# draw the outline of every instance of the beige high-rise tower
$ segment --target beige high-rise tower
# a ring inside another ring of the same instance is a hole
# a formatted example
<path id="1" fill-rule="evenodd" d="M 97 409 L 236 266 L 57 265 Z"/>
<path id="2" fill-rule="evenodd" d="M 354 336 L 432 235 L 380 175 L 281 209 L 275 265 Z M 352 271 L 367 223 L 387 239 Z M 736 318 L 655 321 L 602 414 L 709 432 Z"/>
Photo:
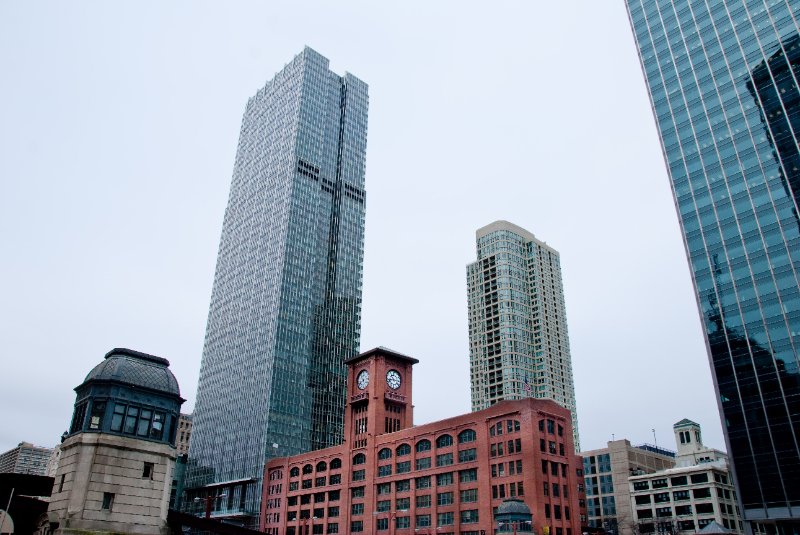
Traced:
<path id="1" fill-rule="evenodd" d="M 471 398 L 473 411 L 481 410 L 501 400 L 531 397 L 552 399 L 571 411 L 575 448 L 579 451 L 578 424 L 559 253 L 528 231 L 506 221 L 497 221 L 476 231 L 477 261 L 467 266 L 470 354 Z"/>

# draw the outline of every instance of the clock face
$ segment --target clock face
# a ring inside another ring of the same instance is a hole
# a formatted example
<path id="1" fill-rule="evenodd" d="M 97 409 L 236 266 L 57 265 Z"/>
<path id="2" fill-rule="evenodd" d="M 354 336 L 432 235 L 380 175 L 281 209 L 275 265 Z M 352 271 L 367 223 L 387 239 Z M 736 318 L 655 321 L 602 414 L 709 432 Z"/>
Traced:
<path id="1" fill-rule="evenodd" d="M 362 370 L 357 377 L 357 385 L 359 389 L 363 390 L 368 386 L 369 382 L 369 374 L 367 370 Z"/>
<path id="2" fill-rule="evenodd" d="M 390 388 L 395 389 L 399 388 L 401 384 L 401 377 L 398 371 L 394 370 L 387 371 L 386 377 L 387 383 Z"/>

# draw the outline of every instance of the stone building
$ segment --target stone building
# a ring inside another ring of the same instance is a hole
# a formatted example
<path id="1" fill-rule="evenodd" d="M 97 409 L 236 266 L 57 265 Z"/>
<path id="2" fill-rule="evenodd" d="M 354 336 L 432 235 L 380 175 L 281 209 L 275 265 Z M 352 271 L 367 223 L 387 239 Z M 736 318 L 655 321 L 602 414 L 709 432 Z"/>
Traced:
<path id="1" fill-rule="evenodd" d="M 176 379 L 169 369 L 168 360 L 128 349 L 113 349 L 86 377 L 83 383 L 76 388 L 77 397 L 70 428 L 61 446 L 61 456 L 55 478 L 51 502 L 48 513 L 51 527 L 59 533 L 76 533 L 89 531 L 149 535 L 167 533 L 166 519 L 173 468 L 176 456 L 175 437 L 180 407 L 183 402 Z"/>
<path id="2" fill-rule="evenodd" d="M 345 441 L 342 445 L 269 461 L 265 467 L 260 529 L 270 535 L 376 534 L 381 535 L 477 535 L 494 532 L 504 499 L 518 498 L 524 507 L 514 508 L 532 516 L 531 532 L 559 535 L 580 535 L 579 486 L 583 483 L 581 462 L 574 449 L 570 411 L 551 400 L 529 398 L 497 402 L 486 409 L 414 427 L 412 405 L 412 367 L 418 360 L 379 347 L 348 360 L 348 391 L 344 433 Z M 230 515 L 229 507 L 242 507 L 241 499 L 226 493 L 219 499 L 210 494 L 217 515 Z"/>
<path id="3" fill-rule="evenodd" d="M 630 494 L 628 480 L 631 475 L 649 473 L 673 467 L 675 463 L 675 452 L 647 444 L 634 446 L 626 439 L 608 441 L 606 448 L 582 452 L 584 468 L 587 515 L 587 525 L 592 528 L 601 528 L 610 533 L 618 533 L 622 535 L 632 535 L 635 530 L 635 523 L 630 504 Z"/>

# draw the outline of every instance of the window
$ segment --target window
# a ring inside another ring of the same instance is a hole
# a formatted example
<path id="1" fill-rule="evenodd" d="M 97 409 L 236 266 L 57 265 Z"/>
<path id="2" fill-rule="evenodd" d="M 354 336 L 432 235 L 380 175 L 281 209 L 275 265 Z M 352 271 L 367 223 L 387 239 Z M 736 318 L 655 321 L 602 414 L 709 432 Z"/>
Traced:
<path id="1" fill-rule="evenodd" d="M 446 505 L 450 505 L 454 503 L 453 492 L 444 492 L 437 494 L 437 505 L 440 506 Z"/>
<path id="2" fill-rule="evenodd" d="M 678 516 L 692 515 L 692 510 L 691 505 L 680 505 L 675 507 L 675 514 Z"/>
<path id="3" fill-rule="evenodd" d="M 555 423 L 553 420 L 547 419 L 547 431 L 550 435 L 555 433 Z"/>
<path id="4" fill-rule="evenodd" d="M 328 512 L 327 516 L 330 517 L 338 517 L 339 515 L 339 508 L 338 506 L 328 507 Z"/>
<path id="5" fill-rule="evenodd" d="M 352 521 L 351 523 L 351 527 L 350 531 L 354 533 L 364 532 L 363 531 L 363 521 L 359 520 L 360 521 Z"/>
<path id="6" fill-rule="evenodd" d="M 697 514 L 706 514 L 713 513 L 713 504 L 711 503 L 700 503 L 695 505 L 695 507 Z"/>
<path id="7" fill-rule="evenodd" d="M 377 493 L 378 495 L 389 494 L 391 493 L 391 483 L 383 483 L 377 485 Z"/>
<path id="8" fill-rule="evenodd" d="M 465 483 L 475 481 L 477 480 L 477 469 L 473 468 L 474 469 L 463 470 L 459 471 L 459 479 L 460 483 Z"/>
<path id="9" fill-rule="evenodd" d="M 441 448 L 451 446 L 453 443 L 452 435 L 446 434 L 442 435 L 436 439 L 436 447 Z"/>
<path id="10" fill-rule="evenodd" d="M 656 479 L 652 481 L 652 488 L 654 489 L 665 488 L 668 486 L 667 479 Z"/>
<path id="11" fill-rule="evenodd" d="M 672 511 L 671 507 L 662 507 L 660 508 L 656 508 L 656 517 L 671 517 L 672 515 Z"/>
<path id="12" fill-rule="evenodd" d="M 671 480 L 671 484 L 673 487 L 676 486 L 682 486 L 687 485 L 687 477 L 685 476 L 680 476 L 676 477 L 672 477 Z"/>
<path id="13" fill-rule="evenodd" d="M 322 472 L 327 471 L 327 463 L 323 461 L 321 461 L 317 463 L 316 467 L 316 471 L 318 472 Z"/>
<path id="14" fill-rule="evenodd" d="M 351 490 L 351 497 L 353 498 L 357 498 L 364 497 L 365 493 L 365 489 L 364 485 L 359 487 L 353 487 Z"/>
<path id="15" fill-rule="evenodd" d="M 102 510 L 111 511 L 113 505 L 115 494 L 113 493 L 104 492 L 103 494 L 102 507 L 101 505 Z"/>
<path id="16" fill-rule="evenodd" d="M 402 498 L 397 498 L 395 504 L 395 509 L 396 511 L 407 510 L 410 508 L 410 498 L 406 497 Z"/>
<path id="17" fill-rule="evenodd" d="M 362 469 L 361 470 L 357 470 L 353 471 L 352 478 L 353 481 L 360 481 L 365 479 L 365 471 L 366 470 Z"/>
<path id="18" fill-rule="evenodd" d="M 410 491 L 410 480 L 406 479 L 406 480 L 395 481 L 395 488 L 396 492 L 406 492 Z"/>
<path id="19" fill-rule="evenodd" d="M 387 512 L 391 510 L 391 500 L 381 500 L 383 501 L 378 501 L 376 506 L 378 512 Z"/>
<path id="20" fill-rule="evenodd" d="M 417 528 L 428 527 L 431 525 L 431 518 L 430 514 L 425 514 L 421 515 L 416 515 L 415 523 Z"/>
<path id="21" fill-rule="evenodd" d="M 478 496 L 477 489 L 469 489 L 460 491 L 460 499 L 461 503 L 470 503 L 477 502 Z"/>
<path id="22" fill-rule="evenodd" d="M 390 476 L 392 473 L 392 465 L 384 465 L 378 467 L 378 477 L 383 477 Z"/>
<path id="23" fill-rule="evenodd" d="M 304 489 L 308 489 L 312 488 L 312 480 L 310 479 L 306 479 L 301 481 L 301 488 Z"/>
<path id="24" fill-rule="evenodd" d="M 431 477 L 429 476 L 425 476 L 423 477 L 419 477 L 415 479 L 415 488 L 417 489 L 430 488 L 431 486 Z"/>
<path id="25" fill-rule="evenodd" d="M 454 524 L 454 512 L 444 512 L 442 513 L 438 513 L 437 518 L 437 526 L 448 526 Z"/>
<path id="26" fill-rule="evenodd" d="M 402 444 L 396 448 L 396 454 L 398 457 L 408 455 L 411 453 L 411 448 L 409 444 Z"/>
<path id="27" fill-rule="evenodd" d="M 438 454 L 436 457 L 436 467 L 444 466 L 448 466 L 453 464 L 453 453 L 447 453 L 445 454 Z"/>
<path id="28" fill-rule="evenodd" d="M 378 455 L 378 459 L 381 460 L 389 459 L 392 457 L 392 453 L 391 449 L 387 448 L 384 448 L 379 451 Z"/>
<path id="29" fill-rule="evenodd" d="M 692 474 L 691 477 L 691 482 L 694 483 L 703 483 L 708 482 L 709 478 L 708 477 L 708 473 L 703 473 L 699 474 Z"/>
<path id="30" fill-rule="evenodd" d="M 477 456 L 477 452 L 476 448 L 472 448 L 465 450 L 459 450 L 458 455 L 459 462 L 468 462 L 476 460 Z"/>
<path id="31" fill-rule="evenodd" d="M 330 469 L 333 470 L 337 469 L 341 469 L 342 464 L 341 459 L 337 458 L 334 458 L 330 463 Z"/>
<path id="32" fill-rule="evenodd" d="M 460 512 L 460 521 L 465 524 L 470 523 L 478 523 L 478 510 L 467 510 Z"/>
<path id="33" fill-rule="evenodd" d="M 298 467 L 294 467 L 290 469 L 290 477 L 297 477 L 300 475 L 300 471 Z"/>
<path id="34" fill-rule="evenodd" d="M 416 498 L 416 508 L 426 508 L 431 506 L 431 495 L 418 495 Z"/>
<path id="35" fill-rule="evenodd" d="M 317 487 L 326 485 L 327 479 L 325 476 L 321 476 L 323 477 L 319 477 L 315 478 L 315 486 Z"/>
<path id="36" fill-rule="evenodd" d="M 300 484 L 296 481 L 294 482 L 290 482 L 289 485 L 289 491 L 294 491 L 298 490 L 298 485 Z"/>
<path id="37" fill-rule="evenodd" d="M 338 501 L 340 498 L 340 490 L 334 490 L 328 492 L 328 501 Z M 324 495 L 324 493 L 318 493 L 318 495 Z M 324 500 L 319 500 L 322 501 Z"/>
<path id="38" fill-rule="evenodd" d="M 467 429 L 458 434 L 458 443 L 461 444 L 473 442 L 476 440 L 476 432 L 471 429 Z"/>
<path id="39" fill-rule="evenodd" d="M 90 417 L 89 425 L 89 429 L 100 429 L 102 425 L 102 420 L 105 412 L 106 406 L 106 401 L 92 401 L 92 407 Z"/>
<path id="40" fill-rule="evenodd" d="M 419 470 L 426 469 L 431 467 L 431 458 L 429 457 L 425 457 L 421 458 L 417 458 L 415 461 L 415 466 L 416 470 Z"/>
<path id="41" fill-rule="evenodd" d="M 376 527 L 378 531 L 383 531 L 388 530 L 389 526 L 389 519 L 387 518 L 378 518 L 376 522 Z"/>
<path id="42" fill-rule="evenodd" d="M 453 472 L 447 472 L 449 473 L 437 474 L 436 478 L 436 482 L 437 486 L 444 486 L 449 485 L 453 483 Z"/>
<path id="43" fill-rule="evenodd" d="M 327 534 L 336 534 L 339 532 L 338 527 L 338 523 L 328 523 L 327 526 Z"/>
<path id="44" fill-rule="evenodd" d="M 411 462 L 409 461 L 404 461 L 402 462 L 398 462 L 396 465 L 396 473 L 401 474 L 399 473 L 404 473 L 412 471 L 411 470 Z"/>
<path id="45" fill-rule="evenodd" d="M 364 504 L 362 503 L 356 503 L 351 505 L 351 515 L 362 515 L 364 511 Z"/>
<path id="46" fill-rule="evenodd" d="M 633 482 L 633 487 L 634 491 L 644 490 L 648 490 L 649 488 L 649 481 L 637 481 Z"/>
<path id="47" fill-rule="evenodd" d="M 396 517 L 395 522 L 395 528 L 401 529 L 405 529 L 410 528 L 410 517 L 408 516 L 403 516 L 401 517 Z"/>
<path id="48" fill-rule="evenodd" d="M 655 503 L 662 503 L 669 502 L 670 500 L 670 496 L 668 492 L 664 492 L 662 493 L 658 493 L 653 495 L 654 504 Z"/>
<path id="49" fill-rule="evenodd" d="M 303 467 L 302 472 L 304 474 L 310 474 L 313 472 L 313 468 L 311 464 L 307 464 Z"/>
<path id="50" fill-rule="evenodd" d="M 711 496 L 710 488 L 705 487 L 707 488 L 703 488 L 693 489 L 693 494 L 694 498 L 698 499 L 699 498 L 710 498 Z"/>
<path id="51" fill-rule="evenodd" d="M 688 490 L 680 490 L 682 491 L 677 491 L 673 492 L 673 500 L 678 501 L 682 501 L 689 500 L 690 496 Z"/>
<path id="52" fill-rule="evenodd" d="M 429 451 L 431 448 L 431 442 L 426 439 L 425 439 L 418 441 L 415 448 L 417 453 L 418 452 Z"/>
<path id="53" fill-rule="evenodd" d="M 60 480 L 59 484 L 59 488 L 58 492 L 62 492 L 63 490 L 65 479 L 65 474 L 62 474 Z"/>
<path id="54" fill-rule="evenodd" d="M 145 462 L 143 463 L 143 467 L 142 478 L 145 479 L 153 479 L 154 463 L 149 462 Z"/>
<path id="55" fill-rule="evenodd" d="M 341 474 L 334 474 L 329 477 L 329 484 L 332 485 L 336 485 L 341 483 Z"/>
<path id="56" fill-rule="evenodd" d="M 637 505 L 641 505 L 650 504 L 651 502 L 651 496 L 649 495 L 641 495 L 639 496 L 635 496 L 635 502 Z"/>

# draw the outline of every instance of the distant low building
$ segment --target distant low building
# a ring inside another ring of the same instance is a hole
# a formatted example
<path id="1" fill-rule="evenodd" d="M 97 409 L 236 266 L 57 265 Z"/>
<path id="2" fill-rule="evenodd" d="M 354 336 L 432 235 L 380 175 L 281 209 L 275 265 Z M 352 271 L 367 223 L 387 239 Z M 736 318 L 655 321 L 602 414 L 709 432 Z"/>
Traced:
<path id="1" fill-rule="evenodd" d="M 677 467 L 645 475 L 630 477 L 631 504 L 638 534 L 663 534 L 694 533 L 715 522 L 737 533 L 743 533 L 744 529 L 738 510 L 734 485 L 728 471 L 727 456 L 724 452 L 703 446 L 700 425 L 687 419 L 674 424 L 675 437 L 678 448 Z"/>
<path id="2" fill-rule="evenodd" d="M 627 439 L 608 441 L 606 448 L 582 452 L 585 483 L 587 524 L 589 528 L 600 529 L 612 534 L 633 535 L 635 531 L 635 522 L 631 508 L 628 478 L 633 475 L 649 473 L 673 467 L 675 463 L 675 452 L 651 445 L 632 446 Z"/>
<path id="3" fill-rule="evenodd" d="M 52 448 L 39 447 L 27 442 L 21 442 L 17 447 L 0 454 L 0 473 L 13 473 L 37 475 L 46 475 L 48 462 L 53 452 Z"/>
<path id="4" fill-rule="evenodd" d="M 178 427 L 176 437 L 176 447 L 178 455 L 188 455 L 192 429 L 192 422 L 193 418 L 192 414 L 187 414 L 181 413 L 178 422 Z"/>
<path id="5" fill-rule="evenodd" d="M 84 382 L 75 389 L 77 396 L 71 426 L 61 446 L 62 454 L 56 474 L 48 515 L 51 529 L 58 533 L 114 532 L 119 534 L 160 535 L 167 531 L 166 520 L 176 454 L 175 439 L 180 407 L 183 402 L 176 379 L 168 368 L 169 362 L 165 359 L 127 349 L 113 349 L 87 376 Z"/>

